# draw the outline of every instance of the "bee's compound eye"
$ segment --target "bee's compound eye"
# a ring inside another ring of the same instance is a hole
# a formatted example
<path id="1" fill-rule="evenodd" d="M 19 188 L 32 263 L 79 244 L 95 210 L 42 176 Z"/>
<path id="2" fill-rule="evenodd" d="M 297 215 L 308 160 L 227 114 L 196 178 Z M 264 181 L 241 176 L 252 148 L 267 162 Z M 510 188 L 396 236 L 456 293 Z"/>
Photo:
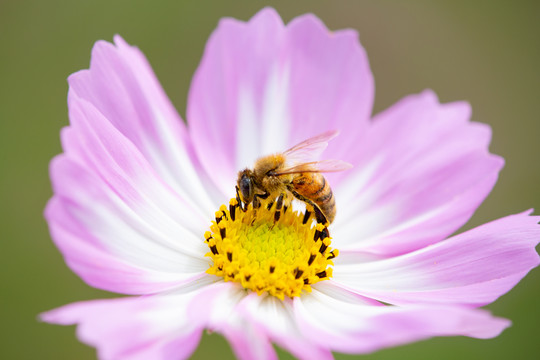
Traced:
<path id="1" fill-rule="evenodd" d="M 239 183 L 239 187 L 242 194 L 242 196 L 244 200 L 249 202 L 253 197 L 253 185 L 252 181 L 249 177 L 245 176 L 243 176 L 240 181 Z"/>

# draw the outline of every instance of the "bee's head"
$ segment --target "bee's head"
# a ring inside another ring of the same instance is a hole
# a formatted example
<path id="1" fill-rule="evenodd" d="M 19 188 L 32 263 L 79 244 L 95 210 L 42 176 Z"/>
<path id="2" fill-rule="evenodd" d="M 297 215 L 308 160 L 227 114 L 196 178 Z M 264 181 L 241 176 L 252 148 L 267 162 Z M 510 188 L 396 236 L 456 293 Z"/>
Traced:
<path id="1" fill-rule="evenodd" d="M 243 201 L 246 203 L 252 203 L 254 196 L 254 186 L 255 188 L 253 173 L 250 169 L 246 169 L 238 173 L 237 185 Z"/>

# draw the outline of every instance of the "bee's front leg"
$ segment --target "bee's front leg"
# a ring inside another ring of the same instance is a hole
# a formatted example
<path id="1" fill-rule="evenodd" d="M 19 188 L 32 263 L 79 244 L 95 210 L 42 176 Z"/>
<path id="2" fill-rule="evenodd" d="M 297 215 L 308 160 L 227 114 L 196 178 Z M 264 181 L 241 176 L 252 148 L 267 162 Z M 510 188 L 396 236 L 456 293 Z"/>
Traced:
<path id="1" fill-rule="evenodd" d="M 269 192 L 266 192 L 262 194 L 255 194 L 254 197 L 252 204 L 253 202 L 253 207 L 255 208 L 259 208 L 261 204 L 260 199 L 264 200 L 268 198 L 270 194 Z"/>
<path id="2" fill-rule="evenodd" d="M 241 210 L 245 212 L 247 211 L 247 208 L 248 204 L 242 201 L 239 190 L 239 187 L 237 186 L 235 186 L 236 192 L 236 199 Z"/>

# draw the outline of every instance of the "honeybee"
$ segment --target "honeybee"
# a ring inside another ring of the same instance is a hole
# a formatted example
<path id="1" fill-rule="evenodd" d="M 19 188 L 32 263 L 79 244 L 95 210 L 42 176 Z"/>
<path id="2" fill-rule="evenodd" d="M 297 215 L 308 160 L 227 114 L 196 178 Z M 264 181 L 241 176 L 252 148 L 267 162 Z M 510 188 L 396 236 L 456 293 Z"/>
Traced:
<path id="1" fill-rule="evenodd" d="M 317 222 L 325 224 L 330 223 L 334 220 L 336 212 L 335 200 L 331 187 L 321 173 L 342 171 L 351 168 L 351 164 L 338 160 L 331 160 L 315 161 L 327 146 L 329 141 L 338 135 L 338 131 L 329 131 L 303 141 L 282 153 L 277 153 L 259 158 L 255 163 L 253 169 L 246 168 L 238 173 L 237 186 L 237 196 L 241 194 L 241 200 L 246 204 L 252 203 L 254 208 L 260 206 L 260 199 L 276 199 L 276 210 L 280 210 L 283 205 L 284 198 L 289 194 L 311 206 Z M 311 217 L 308 205 L 304 218 L 304 224 Z M 279 212 L 275 214 L 279 217 Z"/>

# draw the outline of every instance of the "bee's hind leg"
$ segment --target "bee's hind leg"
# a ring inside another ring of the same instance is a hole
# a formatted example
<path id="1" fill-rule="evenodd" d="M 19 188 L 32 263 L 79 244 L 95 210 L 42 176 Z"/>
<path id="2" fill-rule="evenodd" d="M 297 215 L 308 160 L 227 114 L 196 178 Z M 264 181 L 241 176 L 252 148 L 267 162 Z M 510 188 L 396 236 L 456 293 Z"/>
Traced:
<path id="1" fill-rule="evenodd" d="M 317 205 L 313 204 L 314 214 L 315 212 L 315 217 L 317 221 L 317 223 L 320 223 L 324 225 L 327 225 L 328 221 L 326 217 Z"/>
<path id="2" fill-rule="evenodd" d="M 315 216 L 317 223 L 321 223 L 321 224 L 325 225 L 329 224 L 327 218 L 319 207 L 311 200 L 301 195 L 297 192 L 293 190 L 291 190 L 292 193 L 297 199 L 302 201 L 309 205 L 313 208 L 313 212 Z M 306 210 L 303 221 L 304 225 L 308 221 L 310 216 L 311 216 L 311 212 L 307 209 Z"/>

